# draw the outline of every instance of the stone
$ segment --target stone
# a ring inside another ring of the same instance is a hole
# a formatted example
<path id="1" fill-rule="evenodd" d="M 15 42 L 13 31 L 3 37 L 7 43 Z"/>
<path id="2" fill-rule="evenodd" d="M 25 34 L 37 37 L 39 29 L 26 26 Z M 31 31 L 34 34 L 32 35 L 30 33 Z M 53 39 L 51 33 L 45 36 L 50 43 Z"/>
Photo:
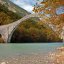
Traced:
<path id="1" fill-rule="evenodd" d="M 1 64 L 6 64 L 6 62 L 2 62 Z"/>

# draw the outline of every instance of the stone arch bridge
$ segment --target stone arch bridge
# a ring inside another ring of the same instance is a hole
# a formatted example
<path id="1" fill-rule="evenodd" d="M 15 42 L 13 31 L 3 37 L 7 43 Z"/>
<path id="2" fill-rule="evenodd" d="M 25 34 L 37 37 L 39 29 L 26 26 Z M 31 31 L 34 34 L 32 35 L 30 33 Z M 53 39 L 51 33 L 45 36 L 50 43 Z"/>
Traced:
<path id="1" fill-rule="evenodd" d="M 27 19 L 32 17 L 36 17 L 41 18 L 41 17 L 43 18 L 40 20 L 43 20 L 45 25 L 46 26 L 51 29 L 55 32 L 58 32 L 57 28 L 55 28 L 57 27 L 52 24 L 48 22 L 46 22 L 46 18 L 47 19 L 49 18 L 44 15 L 42 16 L 41 15 L 37 13 L 34 14 L 30 14 L 25 16 L 19 20 L 9 24 L 0 26 L 0 33 L 2 36 L 2 37 L 6 43 L 10 42 L 12 35 L 15 30 L 19 25 L 21 22 Z M 64 28 L 60 35 L 60 36 L 64 41 Z"/>

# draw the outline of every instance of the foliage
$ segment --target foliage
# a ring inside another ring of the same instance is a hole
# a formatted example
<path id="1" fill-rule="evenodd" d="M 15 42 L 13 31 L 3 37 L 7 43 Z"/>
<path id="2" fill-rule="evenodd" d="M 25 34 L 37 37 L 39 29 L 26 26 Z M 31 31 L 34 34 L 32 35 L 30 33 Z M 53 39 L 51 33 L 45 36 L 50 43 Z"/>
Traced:
<path id="1" fill-rule="evenodd" d="M 37 6 L 36 4 L 33 10 L 35 12 L 41 12 L 42 11 L 47 13 L 48 11 L 51 15 L 52 14 L 55 13 L 55 9 L 59 7 L 59 6 L 63 6 L 64 4 L 64 0 L 43 0 L 42 3 L 41 1 L 39 5 L 37 2 Z M 40 6 L 40 4 L 41 4 L 41 5 Z M 54 13 L 52 13 L 52 12 L 53 12 Z"/>
<path id="2" fill-rule="evenodd" d="M 40 2 L 40 4 L 38 4 L 39 0 L 37 3 L 34 7 L 33 10 L 35 13 L 41 13 L 41 15 L 46 15 L 50 15 L 48 20 L 45 19 L 45 20 L 47 23 L 51 23 L 53 25 L 57 28 L 56 32 L 60 35 L 59 36 L 61 35 L 62 29 L 64 26 L 64 13 L 60 13 L 61 11 L 58 12 L 61 14 L 59 14 L 57 13 L 58 9 L 60 9 L 61 6 L 62 8 L 62 12 L 63 10 L 64 12 L 64 0 L 42 0 L 44 1 Z M 43 14 L 42 13 L 43 11 Z"/>
<path id="3" fill-rule="evenodd" d="M 52 24 L 59 25 L 61 24 L 59 23 L 63 23 L 64 24 L 63 20 L 64 22 L 64 17 L 63 19 L 64 15 L 64 14 L 58 14 L 56 13 L 58 8 L 62 7 L 63 5 L 64 7 L 64 0 L 44 0 L 39 4 L 35 5 L 33 10 L 36 14 L 37 13 L 43 12 L 42 16 L 44 13 L 46 15 L 47 14 L 51 15 L 50 16 L 49 22 L 52 22 Z M 41 4 L 41 5 L 40 6 L 40 4 Z M 64 9 L 63 8 L 63 10 L 64 10 Z M 59 12 L 60 12 L 60 11 L 59 10 Z"/>

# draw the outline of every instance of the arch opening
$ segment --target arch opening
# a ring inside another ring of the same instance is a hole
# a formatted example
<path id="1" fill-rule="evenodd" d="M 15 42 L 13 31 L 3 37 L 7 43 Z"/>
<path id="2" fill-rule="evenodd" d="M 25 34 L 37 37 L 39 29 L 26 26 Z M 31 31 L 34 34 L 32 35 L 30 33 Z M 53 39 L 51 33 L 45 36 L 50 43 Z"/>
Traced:
<path id="1" fill-rule="evenodd" d="M 18 25 L 14 32 L 13 33 L 10 40 L 10 43 L 31 43 L 31 42 L 33 43 L 36 42 L 39 43 L 40 42 L 42 43 L 42 42 L 60 42 L 61 40 L 60 38 L 58 38 L 58 36 L 52 31 L 49 28 L 46 28 L 43 23 L 41 21 L 37 22 L 29 19 L 27 20 L 22 22 L 19 26 Z M 50 31 L 50 34 L 48 35 L 47 35 L 49 32 L 45 31 L 47 30 Z M 41 23 L 41 25 L 39 23 Z M 29 20 L 30 20 L 30 21 Z M 53 35 L 54 35 L 54 36 Z M 53 37 L 52 36 L 53 36 Z"/>

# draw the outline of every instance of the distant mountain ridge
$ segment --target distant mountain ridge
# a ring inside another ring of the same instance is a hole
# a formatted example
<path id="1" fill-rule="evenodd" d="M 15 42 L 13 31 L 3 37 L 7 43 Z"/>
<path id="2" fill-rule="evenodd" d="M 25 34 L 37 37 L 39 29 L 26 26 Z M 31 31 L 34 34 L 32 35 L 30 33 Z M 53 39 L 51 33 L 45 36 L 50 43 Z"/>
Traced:
<path id="1" fill-rule="evenodd" d="M 22 17 L 28 14 L 30 14 L 30 13 L 23 9 L 18 6 L 12 2 L 8 0 L 0 0 L 0 3 L 5 6 L 11 11 L 21 16 Z"/>
<path id="2" fill-rule="evenodd" d="M 23 17 L 28 14 L 31 14 L 25 10 L 12 2 L 9 0 L 0 0 L 0 3 L 4 5 L 11 11 L 22 17 Z M 39 18 L 32 18 L 32 20 L 37 21 L 39 21 Z"/>

